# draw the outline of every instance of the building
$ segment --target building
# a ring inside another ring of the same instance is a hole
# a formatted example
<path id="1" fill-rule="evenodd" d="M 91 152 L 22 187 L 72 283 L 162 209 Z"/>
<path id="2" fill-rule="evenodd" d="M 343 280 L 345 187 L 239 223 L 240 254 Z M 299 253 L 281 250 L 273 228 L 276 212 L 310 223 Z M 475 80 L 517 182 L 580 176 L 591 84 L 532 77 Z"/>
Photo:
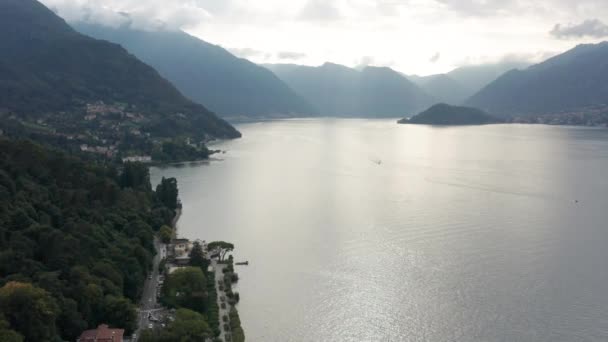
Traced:
<path id="1" fill-rule="evenodd" d="M 190 251 L 192 250 L 193 244 L 187 239 L 174 239 L 172 245 L 173 243 L 173 254 L 174 260 L 177 265 L 185 265 L 189 264 L 190 258 Z"/>
<path id="2" fill-rule="evenodd" d="M 126 157 L 121 160 L 125 163 L 128 162 L 135 162 L 148 163 L 152 162 L 152 157 L 150 156 L 129 156 L 131 157 Z"/>
<path id="3" fill-rule="evenodd" d="M 206 254 L 206 245 L 205 241 L 195 240 L 197 241 L 191 241 L 187 239 L 174 239 L 171 244 L 173 249 L 170 249 L 172 258 L 176 265 L 188 265 L 190 261 L 190 254 L 194 246 L 194 243 L 197 242 L 201 245 L 204 254 Z"/>
<path id="4" fill-rule="evenodd" d="M 78 339 L 77 342 L 123 342 L 124 329 L 119 329 L 109 328 L 107 325 L 103 324 L 99 325 L 97 329 L 84 331 Z"/>

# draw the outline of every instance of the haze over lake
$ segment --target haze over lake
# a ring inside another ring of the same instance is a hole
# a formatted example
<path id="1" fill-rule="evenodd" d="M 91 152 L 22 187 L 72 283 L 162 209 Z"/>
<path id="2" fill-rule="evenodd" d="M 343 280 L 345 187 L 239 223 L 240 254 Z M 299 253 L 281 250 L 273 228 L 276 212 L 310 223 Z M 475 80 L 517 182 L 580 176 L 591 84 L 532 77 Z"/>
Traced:
<path id="1" fill-rule="evenodd" d="M 608 334 L 608 129 L 515 125 L 446 128 L 395 124 L 394 120 L 309 119 L 237 125 L 244 138 L 211 146 L 226 151 L 217 161 L 151 170 L 154 185 L 161 176 L 177 177 L 184 211 L 179 223 L 179 235 L 193 239 L 224 240 L 236 243 L 236 261 L 249 260 L 250 266 L 237 268 L 241 301 L 238 308 L 248 341 L 605 341 Z"/>

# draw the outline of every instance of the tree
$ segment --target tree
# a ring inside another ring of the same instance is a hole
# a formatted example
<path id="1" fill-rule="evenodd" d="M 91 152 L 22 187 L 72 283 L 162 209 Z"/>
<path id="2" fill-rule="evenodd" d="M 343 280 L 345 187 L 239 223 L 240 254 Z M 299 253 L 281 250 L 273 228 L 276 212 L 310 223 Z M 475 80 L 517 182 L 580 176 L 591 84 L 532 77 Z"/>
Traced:
<path id="1" fill-rule="evenodd" d="M 213 335 L 211 330 L 203 315 L 187 309 L 180 309 L 176 311 L 175 321 L 169 324 L 168 328 L 160 331 L 143 330 L 139 340 L 141 342 L 175 342 L 173 341 L 193 342 L 204 341 Z"/>
<path id="2" fill-rule="evenodd" d="M 207 268 L 209 263 L 207 259 L 205 258 L 203 250 L 201 244 L 198 242 L 194 242 L 193 247 L 190 253 L 190 265 L 202 268 L 204 271 Z"/>
<path id="3" fill-rule="evenodd" d="M 124 169 L 121 176 L 121 186 L 124 188 L 132 188 L 144 190 L 151 190 L 149 170 L 148 167 L 141 163 L 124 163 Z"/>
<path id="4" fill-rule="evenodd" d="M 234 245 L 231 243 L 226 242 L 222 241 L 216 241 L 208 244 L 208 250 L 217 253 L 218 256 L 220 261 L 224 261 L 226 254 L 234 250 Z"/>
<path id="5" fill-rule="evenodd" d="M 161 241 L 166 244 L 170 243 L 173 235 L 173 229 L 170 227 L 166 225 L 163 225 L 160 229 L 158 234 Z"/>
<path id="6" fill-rule="evenodd" d="M 171 222 L 174 212 L 158 200 L 151 188 L 147 169 L 141 165 L 126 165 L 121 176 L 116 171 L 116 165 L 110 162 L 99 163 L 94 156 L 75 157 L 28 142 L 0 139 L 0 240 L 0 320 L 7 322 L 9 329 L 22 336 L 25 341 L 53 341 L 58 338 L 72 342 L 84 329 L 106 323 L 129 329 L 132 324 L 132 303 L 141 295 L 145 278 L 152 264 L 156 228 Z M 0 327 L 0 341 L 12 339 L 14 334 Z M 7 283 L 14 280 L 21 283 Z"/>
<path id="7" fill-rule="evenodd" d="M 156 190 L 156 194 L 159 200 L 167 207 L 173 210 L 178 209 L 178 193 L 177 180 L 174 178 L 165 178 L 163 177 L 160 184 L 158 184 Z"/>
<path id="8" fill-rule="evenodd" d="M 44 290 L 27 283 L 9 282 L 0 289 L 0 311 L 4 316 L 12 328 L 25 337 L 26 341 L 50 341 L 56 339 L 55 321 L 58 315 L 59 311 L 57 304 L 50 294 Z"/>
<path id="9" fill-rule="evenodd" d="M 202 341 L 211 336 L 211 330 L 205 319 L 205 317 L 199 313 L 186 309 L 179 309 L 176 313 L 176 319 L 169 328 L 169 330 L 176 333 L 180 341 Z"/>
<path id="10" fill-rule="evenodd" d="M 120 327 L 124 328 L 126 333 L 129 334 L 134 331 L 137 325 L 137 316 L 134 305 L 127 299 L 123 297 L 106 296 L 104 302 L 103 309 L 104 313 L 103 318 L 103 323 L 106 323 L 111 326 Z"/>
<path id="11" fill-rule="evenodd" d="M 206 280 L 203 271 L 198 267 L 184 267 L 168 275 L 163 286 L 161 299 L 163 303 L 170 307 L 176 308 L 185 307 L 200 312 L 204 312 L 205 306 L 205 299 L 207 295 Z"/>
<path id="12" fill-rule="evenodd" d="M 0 320 L 0 341 L 7 342 L 23 342 L 24 340 L 23 336 L 13 330 L 11 330 L 9 324 L 4 320 Z"/>
<path id="13" fill-rule="evenodd" d="M 243 328 L 241 327 L 241 323 L 237 310 L 233 307 L 232 307 L 229 312 L 230 322 L 230 327 L 232 334 L 232 340 L 235 342 L 243 342 L 245 341 L 245 337 Z"/>

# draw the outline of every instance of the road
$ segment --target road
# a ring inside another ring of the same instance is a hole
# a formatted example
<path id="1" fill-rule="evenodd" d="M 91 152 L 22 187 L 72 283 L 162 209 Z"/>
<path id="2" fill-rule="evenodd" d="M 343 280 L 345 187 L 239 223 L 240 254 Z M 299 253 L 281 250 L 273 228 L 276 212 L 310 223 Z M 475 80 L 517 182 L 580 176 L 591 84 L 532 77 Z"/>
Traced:
<path id="1" fill-rule="evenodd" d="M 161 308 L 160 307 L 157 302 L 157 290 L 159 279 L 158 267 L 160 262 L 166 255 L 166 245 L 161 243 L 156 237 L 154 243 L 157 253 L 153 259 L 153 268 L 148 278 L 145 280 L 143 292 L 138 313 L 138 327 L 135 333 L 139 337 L 141 329 L 147 329 L 150 323 L 148 316 L 155 311 Z M 132 340 L 136 342 L 136 339 Z"/>

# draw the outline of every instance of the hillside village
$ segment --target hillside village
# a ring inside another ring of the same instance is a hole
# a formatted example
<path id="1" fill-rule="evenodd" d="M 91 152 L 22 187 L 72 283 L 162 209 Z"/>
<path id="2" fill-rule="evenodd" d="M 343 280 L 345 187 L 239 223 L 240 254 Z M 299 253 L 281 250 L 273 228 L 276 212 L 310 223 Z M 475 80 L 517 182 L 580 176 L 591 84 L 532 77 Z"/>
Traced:
<path id="1" fill-rule="evenodd" d="M 105 158 L 127 162 L 141 162 L 145 163 L 175 161 L 180 159 L 185 160 L 194 160 L 205 159 L 210 154 L 205 145 L 211 138 L 204 136 L 198 138 L 186 135 L 181 136 L 167 137 L 159 132 L 154 121 L 146 117 L 133 106 L 122 103 L 106 103 L 102 100 L 92 103 L 86 103 L 81 109 L 70 112 L 53 112 L 28 116 L 6 113 L 0 115 L 4 119 L 2 125 L 2 131 L 4 135 L 13 136 L 29 136 L 61 147 L 97 155 Z M 183 114 L 176 113 L 176 117 L 183 117 Z"/>

